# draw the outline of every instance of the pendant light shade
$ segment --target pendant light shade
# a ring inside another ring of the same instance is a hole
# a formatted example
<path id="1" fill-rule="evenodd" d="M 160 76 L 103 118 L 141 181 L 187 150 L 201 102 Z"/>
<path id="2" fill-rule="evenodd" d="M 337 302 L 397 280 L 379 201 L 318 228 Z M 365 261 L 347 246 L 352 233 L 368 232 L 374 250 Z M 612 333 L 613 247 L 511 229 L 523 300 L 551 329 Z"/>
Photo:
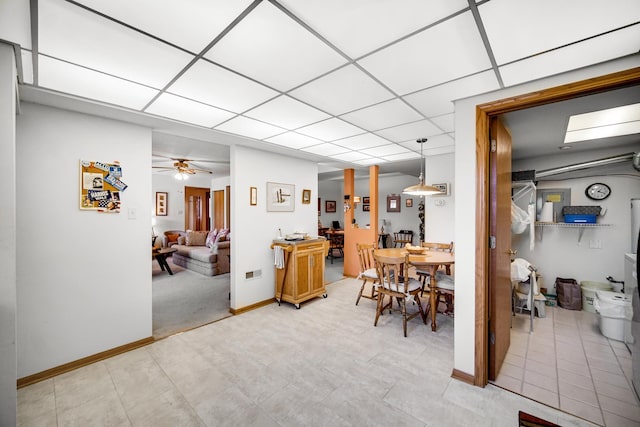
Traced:
<path id="1" fill-rule="evenodd" d="M 403 194 L 418 196 L 428 196 L 436 194 L 440 194 L 441 192 L 438 188 L 428 185 L 424 184 L 424 175 L 423 171 L 424 165 L 425 160 L 423 154 L 423 145 L 427 140 L 427 138 L 422 138 L 415 141 L 421 144 L 421 171 L 419 177 L 419 184 L 408 187 L 403 190 Z"/>

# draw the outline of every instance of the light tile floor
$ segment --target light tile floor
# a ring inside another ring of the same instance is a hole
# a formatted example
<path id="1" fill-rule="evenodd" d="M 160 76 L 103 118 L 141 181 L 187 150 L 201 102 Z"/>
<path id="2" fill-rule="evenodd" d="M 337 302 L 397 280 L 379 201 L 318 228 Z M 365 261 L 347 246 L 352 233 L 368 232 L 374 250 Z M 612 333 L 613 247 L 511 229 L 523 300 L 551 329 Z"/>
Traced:
<path id="1" fill-rule="evenodd" d="M 150 345 L 41 382 L 18 390 L 18 426 L 31 426 L 290 426 L 517 426 L 518 410 L 524 411 L 564 426 L 589 426 L 593 424 L 493 385 L 481 389 L 452 379 L 454 318 L 438 316 L 439 329 L 435 333 L 417 317 L 408 324 L 408 338 L 403 337 L 401 318 L 396 314 L 381 316 L 377 327 L 373 326 L 375 301 L 364 299 L 355 307 L 355 299 L 361 283 L 353 279 L 345 279 L 327 286 L 328 298 L 308 301 L 298 311 L 290 304 L 273 304 L 158 341 Z M 522 353 L 522 365 L 513 367 L 527 372 L 526 353 Z"/>
<path id="2" fill-rule="evenodd" d="M 631 386 L 632 370 L 630 353 L 624 343 L 604 337 L 600 332 L 596 314 L 585 311 L 576 311 L 555 307 L 546 307 L 544 318 L 535 317 L 533 334 L 529 333 L 529 313 L 518 314 L 514 317 L 511 332 L 511 344 L 504 363 L 495 384 L 569 413 L 578 415 L 597 424 L 614 427 L 623 426 L 640 426 L 640 407 Z"/>

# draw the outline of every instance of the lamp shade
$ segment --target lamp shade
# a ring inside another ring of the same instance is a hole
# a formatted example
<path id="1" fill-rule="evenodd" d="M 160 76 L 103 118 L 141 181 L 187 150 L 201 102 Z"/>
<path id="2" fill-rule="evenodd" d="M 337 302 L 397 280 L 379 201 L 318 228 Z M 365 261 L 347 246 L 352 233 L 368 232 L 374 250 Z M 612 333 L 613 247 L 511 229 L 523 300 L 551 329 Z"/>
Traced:
<path id="1" fill-rule="evenodd" d="M 420 144 L 421 150 L 421 171 L 419 177 L 419 184 L 408 187 L 403 190 L 403 194 L 418 196 L 428 196 L 436 194 L 441 194 L 441 191 L 437 188 L 433 186 L 427 185 L 424 182 L 423 166 L 425 161 L 423 153 L 423 144 L 428 141 L 425 137 L 416 141 L 416 142 Z"/>

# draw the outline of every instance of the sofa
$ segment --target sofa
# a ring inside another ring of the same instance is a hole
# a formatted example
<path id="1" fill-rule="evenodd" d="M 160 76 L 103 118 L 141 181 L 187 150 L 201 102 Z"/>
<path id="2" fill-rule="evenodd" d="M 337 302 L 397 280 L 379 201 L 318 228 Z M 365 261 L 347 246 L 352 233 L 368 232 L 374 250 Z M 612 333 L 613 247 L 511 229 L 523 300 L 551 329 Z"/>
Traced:
<path id="1" fill-rule="evenodd" d="M 172 230 L 171 232 L 166 232 L 163 241 L 163 246 L 168 247 L 175 248 L 177 251 L 172 253 L 172 259 L 174 264 L 207 276 L 213 276 L 230 272 L 230 242 L 228 230 L 198 231 L 180 231 L 176 232 Z M 173 235 L 178 234 L 174 241 L 174 236 L 168 236 L 167 234 Z"/>

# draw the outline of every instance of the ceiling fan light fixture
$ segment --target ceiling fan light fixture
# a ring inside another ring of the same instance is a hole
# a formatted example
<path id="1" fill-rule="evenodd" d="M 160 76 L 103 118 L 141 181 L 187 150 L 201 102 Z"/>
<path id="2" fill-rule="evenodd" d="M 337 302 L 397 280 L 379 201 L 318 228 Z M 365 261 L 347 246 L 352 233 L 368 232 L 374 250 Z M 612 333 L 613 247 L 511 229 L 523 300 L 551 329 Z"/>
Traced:
<path id="1" fill-rule="evenodd" d="M 428 185 L 424 183 L 424 174 L 423 170 L 424 166 L 423 145 L 427 140 L 427 138 L 422 138 L 415 141 L 421 145 L 421 171 L 419 177 L 419 184 L 408 187 L 403 190 L 403 194 L 406 194 L 416 196 L 429 196 L 442 193 L 439 189 L 433 186 Z"/>
<path id="2" fill-rule="evenodd" d="M 180 171 L 178 171 L 174 176 L 175 179 L 180 180 L 186 180 L 189 178 L 188 174 Z"/>

